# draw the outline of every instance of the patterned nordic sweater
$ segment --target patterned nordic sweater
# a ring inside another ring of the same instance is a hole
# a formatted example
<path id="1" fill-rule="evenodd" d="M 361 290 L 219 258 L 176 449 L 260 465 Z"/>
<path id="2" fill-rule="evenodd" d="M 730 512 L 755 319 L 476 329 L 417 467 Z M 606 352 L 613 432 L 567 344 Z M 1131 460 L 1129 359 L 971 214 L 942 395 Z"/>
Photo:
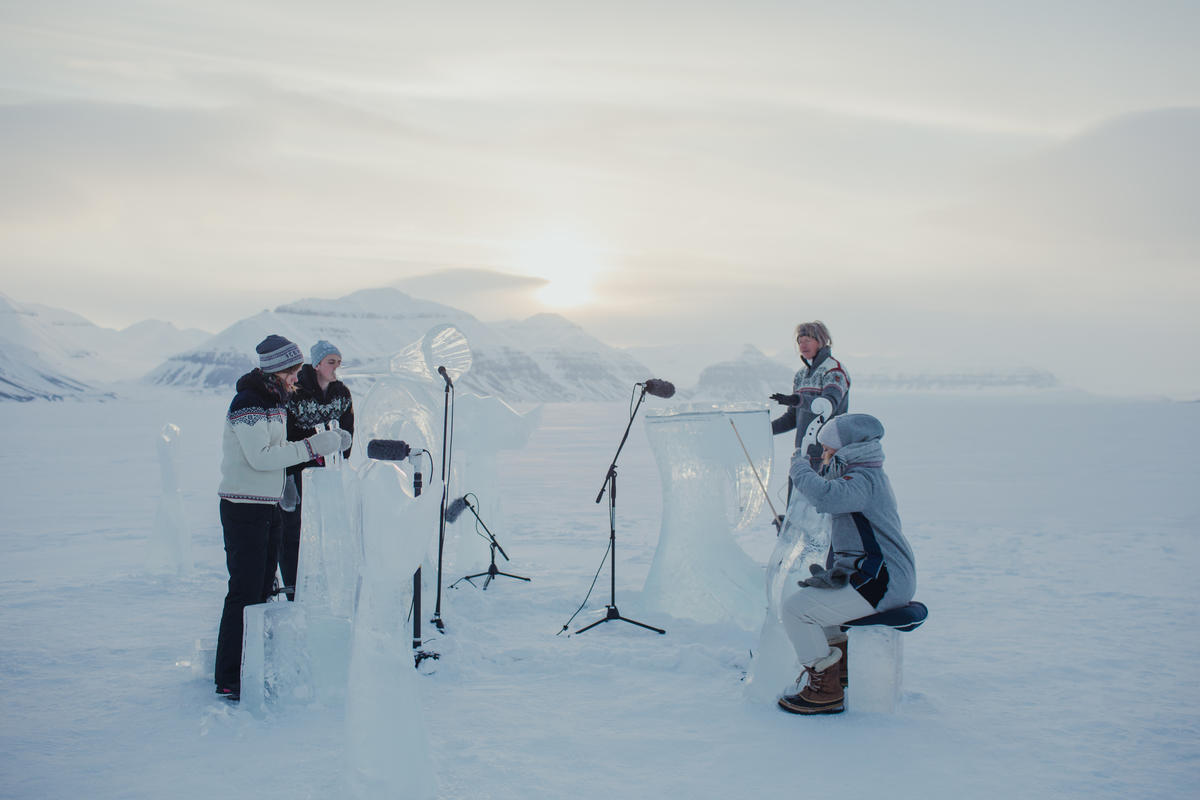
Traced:
<path id="1" fill-rule="evenodd" d="M 315 455 L 306 441 L 286 441 L 286 410 L 273 382 L 258 368 L 238 379 L 237 392 L 229 408 L 223 432 L 221 478 L 218 494 L 223 499 L 240 503 L 276 503 L 282 498 L 286 467 L 312 459 Z"/>
<path id="2" fill-rule="evenodd" d="M 351 393 L 344 383 L 335 379 L 323 392 L 320 388 L 315 371 L 311 365 L 305 363 L 298 376 L 296 389 L 287 401 L 287 439 L 294 441 L 304 439 L 316 433 L 325 423 L 336 420 L 339 428 L 354 434 L 354 413 Z M 324 465 L 320 457 L 288 468 L 287 474 L 298 474 L 308 467 Z M 351 452 L 349 448 L 342 454 L 348 458 Z"/>
<path id="3" fill-rule="evenodd" d="M 848 412 L 849 377 L 840 362 L 831 355 L 830 348 L 826 346 L 820 349 L 811 363 L 805 361 L 806 367 L 795 374 L 793 392 L 800 397 L 799 406 L 789 407 L 782 415 L 772 421 L 772 433 L 777 434 L 796 429 L 795 444 L 798 448 L 809 425 L 815 416 L 810 409 L 813 400 L 819 396 L 826 397 L 832 404 L 834 417 Z"/>

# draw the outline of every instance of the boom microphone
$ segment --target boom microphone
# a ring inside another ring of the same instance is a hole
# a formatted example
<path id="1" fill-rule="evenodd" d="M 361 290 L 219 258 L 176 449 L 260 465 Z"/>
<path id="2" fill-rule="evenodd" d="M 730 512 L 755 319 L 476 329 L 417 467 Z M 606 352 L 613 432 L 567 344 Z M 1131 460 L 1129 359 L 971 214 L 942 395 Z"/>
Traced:
<path id="1" fill-rule="evenodd" d="M 465 497 L 461 497 L 453 500 L 447 508 L 445 518 L 447 523 L 454 523 L 467 507 L 469 504 Z"/>
<path id="2" fill-rule="evenodd" d="M 438 372 L 444 379 L 448 388 L 453 386 L 452 382 L 444 365 L 437 368 Z"/>
<path id="3" fill-rule="evenodd" d="M 395 462 L 408 460 L 416 467 L 413 476 L 413 496 L 420 496 L 423 488 L 423 477 L 420 471 L 420 455 L 424 450 L 413 450 L 411 446 L 401 440 L 391 440 L 375 439 L 368 443 L 367 454 L 370 459 Z"/>
<path id="4" fill-rule="evenodd" d="M 650 394 L 664 399 L 672 397 L 675 393 L 675 388 L 673 384 L 664 380 L 651 378 L 644 382 L 645 391 Z"/>
<path id="5" fill-rule="evenodd" d="M 412 449 L 408 444 L 401 440 L 374 439 L 369 442 L 367 448 L 367 456 L 372 459 L 386 461 L 401 461 L 409 458 Z"/>

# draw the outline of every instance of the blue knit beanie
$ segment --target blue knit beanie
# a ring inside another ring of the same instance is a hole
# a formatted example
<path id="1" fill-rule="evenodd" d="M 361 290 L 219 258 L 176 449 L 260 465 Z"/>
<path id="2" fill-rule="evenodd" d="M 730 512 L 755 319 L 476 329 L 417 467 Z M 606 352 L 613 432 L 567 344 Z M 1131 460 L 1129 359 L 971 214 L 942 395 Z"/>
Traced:
<path id="1" fill-rule="evenodd" d="M 321 339 L 311 349 L 310 354 L 311 358 L 310 362 L 314 367 L 319 364 L 324 358 L 331 354 L 342 355 L 337 347 L 328 341 Z"/>
<path id="2" fill-rule="evenodd" d="M 271 334 L 255 347 L 259 357 L 259 366 L 262 371 L 268 373 L 280 372 L 299 365 L 303 363 L 303 356 L 299 346 L 279 334 Z"/>

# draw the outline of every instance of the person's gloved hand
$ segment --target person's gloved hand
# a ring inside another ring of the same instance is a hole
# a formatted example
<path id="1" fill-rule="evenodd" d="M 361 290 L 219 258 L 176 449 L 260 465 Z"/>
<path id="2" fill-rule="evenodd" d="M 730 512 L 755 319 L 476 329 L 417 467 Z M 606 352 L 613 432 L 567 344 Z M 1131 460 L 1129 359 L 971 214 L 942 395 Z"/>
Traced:
<path id="1" fill-rule="evenodd" d="M 855 567 L 851 564 L 844 563 L 839 559 L 828 569 L 818 564 L 811 564 L 809 569 L 812 577 L 799 581 L 799 586 L 825 589 L 838 589 L 847 585 L 851 576 L 855 574 Z"/>
<path id="2" fill-rule="evenodd" d="M 307 439 L 308 444 L 315 453 L 321 456 L 329 456 L 345 448 L 342 445 L 343 437 L 350 439 L 350 434 L 339 429 L 320 431 Z M 349 443 L 344 446 L 348 447 Z"/>
<path id="3" fill-rule="evenodd" d="M 833 412 L 833 405 L 829 399 L 822 396 L 818 396 L 811 402 L 810 410 L 814 415 L 822 417 L 827 420 L 830 418 Z"/>
<path id="4" fill-rule="evenodd" d="M 780 393 L 775 393 L 770 396 L 771 399 L 782 405 L 794 407 L 799 405 L 800 399 L 798 395 L 794 394 L 785 395 Z"/>
<path id="5" fill-rule="evenodd" d="M 348 431 L 339 428 L 335 431 L 341 435 L 341 445 L 338 449 L 343 452 L 351 447 L 352 443 L 352 434 Z"/>

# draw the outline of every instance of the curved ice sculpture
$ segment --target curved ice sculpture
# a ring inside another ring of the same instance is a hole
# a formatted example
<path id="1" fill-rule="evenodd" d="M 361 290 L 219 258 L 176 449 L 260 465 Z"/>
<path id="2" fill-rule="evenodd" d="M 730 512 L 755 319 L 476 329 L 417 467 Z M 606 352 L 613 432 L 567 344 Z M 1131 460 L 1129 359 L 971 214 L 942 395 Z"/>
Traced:
<path id="1" fill-rule="evenodd" d="M 733 532 L 749 523 L 761 510 L 765 499 L 754 470 L 765 484 L 769 481 L 773 447 L 768 409 L 741 405 L 722 407 L 682 407 L 645 415 L 645 429 L 662 478 L 663 505 L 662 524 L 656 553 L 644 586 L 643 601 L 648 609 L 703 622 L 731 621 L 751 631 L 764 618 L 763 571 L 733 539 Z"/>
<path id="2" fill-rule="evenodd" d="M 346 707 L 347 784 L 353 798 L 391 797 L 432 798 L 437 791 L 431 762 L 407 620 L 413 582 L 408 577 L 416 570 L 438 529 L 440 491 L 413 496 L 411 467 L 394 462 L 371 462 L 360 471 L 361 517 L 364 557 L 354 618 Z"/>
<path id="3" fill-rule="evenodd" d="M 365 443 L 375 438 L 404 440 L 416 451 L 428 449 L 430 456 L 416 456 L 427 488 L 441 479 L 441 450 L 444 432 L 451 434 L 451 463 L 447 487 L 451 500 L 470 492 L 475 495 L 477 511 L 502 542 L 507 542 L 495 480 L 499 450 L 522 449 L 540 420 L 540 408 L 522 415 L 497 398 L 464 393 L 454 397 L 454 428 L 448 431 L 444 428 L 445 386 L 437 367 L 444 367 L 452 381 L 456 382 L 470 369 L 473 359 L 466 337 L 455 326 L 447 324 L 434 327 L 421 338 L 399 351 L 390 359 L 390 375 L 374 384 L 356 413 L 356 440 L 364 445 L 355 450 L 355 463 L 365 462 Z M 452 572 L 454 567 L 473 568 L 487 563 L 490 555 L 487 539 L 468 533 L 461 526 L 474 523 L 474 517 L 468 514 L 466 522 L 459 522 L 455 537 L 448 537 L 445 563 Z"/>
<path id="4" fill-rule="evenodd" d="M 438 380 L 439 375 L 438 368 L 443 367 L 452 381 L 456 381 L 470 369 L 473 359 L 467 338 L 458 328 L 450 324 L 442 324 L 431 329 L 421 339 L 411 344 L 392 356 L 389 363 L 390 370 L 393 376 L 410 378 L 421 382 Z"/>
<path id="5" fill-rule="evenodd" d="M 760 634 L 758 646 L 754 651 L 745 687 L 746 697 L 753 701 L 773 701 L 782 689 L 799 674 L 800 668 L 794 649 L 784 630 L 781 616 L 783 600 L 798 588 L 798 581 L 810 576 L 810 564 L 825 564 L 831 540 L 831 519 L 829 515 L 819 513 L 799 491 L 792 491 L 783 525 L 767 567 L 766 583 L 767 593 L 767 612 Z M 803 442 L 814 441 L 822 421 L 819 417 L 811 423 Z"/>
<path id="6" fill-rule="evenodd" d="M 164 569 L 180 575 L 188 574 L 192 567 L 191 534 L 187 524 L 178 477 L 178 443 L 181 431 L 177 425 L 168 423 L 163 428 L 157 442 L 157 448 L 161 474 L 161 495 L 154 523 L 153 535 L 146 562 L 152 569 Z"/>

